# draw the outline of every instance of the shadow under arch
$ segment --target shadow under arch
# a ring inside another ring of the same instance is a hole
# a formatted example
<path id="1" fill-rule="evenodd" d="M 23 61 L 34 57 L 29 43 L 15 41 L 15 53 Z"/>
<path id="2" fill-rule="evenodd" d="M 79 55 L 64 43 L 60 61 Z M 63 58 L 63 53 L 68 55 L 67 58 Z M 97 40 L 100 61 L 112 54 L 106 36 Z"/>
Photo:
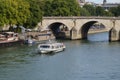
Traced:
<path id="1" fill-rule="evenodd" d="M 83 39 L 87 39 L 87 35 L 89 30 L 92 25 L 98 22 L 99 21 L 91 21 L 86 23 L 85 23 L 80 30 L 81 38 Z"/>
<path id="2" fill-rule="evenodd" d="M 68 35 L 69 31 L 68 27 L 64 24 L 59 22 L 56 22 L 51 24 L 47 27 L 53 32 L 53 33 L 57 40 L 58 39 L 65 39 L 69 37 L 69 33 Z"/>

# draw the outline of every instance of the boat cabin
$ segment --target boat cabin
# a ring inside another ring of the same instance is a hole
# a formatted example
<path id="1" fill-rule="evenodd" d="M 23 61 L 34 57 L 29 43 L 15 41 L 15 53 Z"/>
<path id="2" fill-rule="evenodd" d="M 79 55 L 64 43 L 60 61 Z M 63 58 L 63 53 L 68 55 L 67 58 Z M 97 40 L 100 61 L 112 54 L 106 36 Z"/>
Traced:
<path id="1" fill-rule="evenodd" d="M 9 40 L 7 41 L 14 40 L 18 40 L 18 33 L 10 32 L 4 32 L 0 33 L 0 41 L 2 41 Z"/>

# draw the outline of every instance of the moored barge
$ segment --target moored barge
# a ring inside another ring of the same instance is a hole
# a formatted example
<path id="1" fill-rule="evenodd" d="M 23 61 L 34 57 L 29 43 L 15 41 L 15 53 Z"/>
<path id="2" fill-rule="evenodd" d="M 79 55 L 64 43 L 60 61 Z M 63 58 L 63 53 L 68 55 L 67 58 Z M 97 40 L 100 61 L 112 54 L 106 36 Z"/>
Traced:
<path id="1" fill-rule="evenodd" d="M 0 47 L 10 46 L 18 44 L 20 44 L 24 41 L 22 40 L 20 40 L 18 36 L 18 33 L 10 32 L 1 32 L 0 35 Z"/>

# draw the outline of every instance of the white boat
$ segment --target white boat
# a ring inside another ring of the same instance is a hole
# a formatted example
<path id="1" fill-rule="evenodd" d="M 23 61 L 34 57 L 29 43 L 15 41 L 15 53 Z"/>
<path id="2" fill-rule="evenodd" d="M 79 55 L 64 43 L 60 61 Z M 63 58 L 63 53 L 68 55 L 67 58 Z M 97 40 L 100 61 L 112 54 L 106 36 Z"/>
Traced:
<path id="1" fill-rule="evenodd" d="M 47 42 L 49 43 L 39 44 L 38 47 L 38 52 L 43 53 L 52 53 L 57 52 L 64 51 L 65 47 L 66 48 L 64 44 L 63 43 L 53 42 Z"/>

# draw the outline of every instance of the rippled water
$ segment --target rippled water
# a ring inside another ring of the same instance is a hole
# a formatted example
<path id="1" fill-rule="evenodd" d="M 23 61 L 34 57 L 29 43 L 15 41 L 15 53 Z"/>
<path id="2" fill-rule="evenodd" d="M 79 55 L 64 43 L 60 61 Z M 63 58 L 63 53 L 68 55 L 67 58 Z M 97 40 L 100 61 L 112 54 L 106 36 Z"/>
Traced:
<path id="1" fill-rule="evenodd" d="M 38 54 L 36 53 L 36 49 L 37 45 L 31 46 L 26 45 L 16 46 L 8 48 L 1 48 L 0 51 L 0 80 L 120 80 L 120 43 L 118 42 L 109 42 L 105 39 L 107 39 L 107 34 L 105 33 L 103 34 L 98 34 L 96 39 L 96 35 L 89 36 L 88 40 L 78 40 L 72 41 L 66 40 L 68 41 L 62 41 L 66 46 L 67 47 L 65 51 L 59 53 L 53 54 L 47 54 L 49 55 L 42 54 Z"/>

